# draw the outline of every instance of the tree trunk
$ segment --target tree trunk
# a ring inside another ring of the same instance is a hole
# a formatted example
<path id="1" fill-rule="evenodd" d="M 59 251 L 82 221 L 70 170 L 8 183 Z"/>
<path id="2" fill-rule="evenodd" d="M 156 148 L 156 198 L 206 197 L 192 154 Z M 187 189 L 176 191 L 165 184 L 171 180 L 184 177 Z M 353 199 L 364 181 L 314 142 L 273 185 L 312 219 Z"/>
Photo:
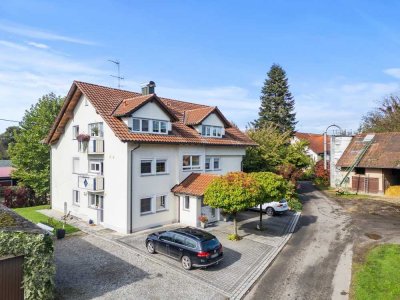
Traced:
<path id="1" fill-rule="evenodd" d="M 237 214 L 235 213 L 233 214 L 234 228 L 234 232 L 235 236 L 238 236 L 237 224 L 237 220 L 236 218 Z"/>
<path id="2" fill-rule="evenodd" d="M 259 220 L 259 228 L 257 229 L 261 230 L 263 229 L 262 226 L 262 217 L 263 213 L 262 208 L 262 204 L 260 204 Z"/>

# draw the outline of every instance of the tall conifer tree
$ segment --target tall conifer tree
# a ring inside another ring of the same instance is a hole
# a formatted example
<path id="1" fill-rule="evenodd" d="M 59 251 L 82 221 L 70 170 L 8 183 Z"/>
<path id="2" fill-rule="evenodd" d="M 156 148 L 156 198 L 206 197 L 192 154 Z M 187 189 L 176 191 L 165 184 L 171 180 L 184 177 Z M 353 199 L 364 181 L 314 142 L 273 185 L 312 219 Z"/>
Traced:
<path id="1" fill-rule="evenodd" d="M 289 132 L 293 134 L 295 130 L 296 120 L 296 114 L 294 111 L 295 100 L 289 90 L 288 80 L 286 76 L 286 72 L 278 64 L 273 64 L 268 74 L 261 92 L 261 104 L 259 114 L 259 118 L 254 122 L 255 128 L 264 128 L 272 123 L 282 132 Z"/>

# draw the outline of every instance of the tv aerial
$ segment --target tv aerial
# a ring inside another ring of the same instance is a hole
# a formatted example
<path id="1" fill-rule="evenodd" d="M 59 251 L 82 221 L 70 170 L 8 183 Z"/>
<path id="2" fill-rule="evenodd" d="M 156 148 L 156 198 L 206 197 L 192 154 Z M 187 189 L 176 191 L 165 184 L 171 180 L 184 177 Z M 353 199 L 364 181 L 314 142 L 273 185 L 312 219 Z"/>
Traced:
<path id="1" fill-rule="evenodd" d="M 121 87 L 121 80 L 124 80 L 124 77 L 121 77 L 120 72 L 120 61 L 118 60 L 107 60 L 110 62 L 116 65 L 117 67 L 117 75 L 110 75 L 110 76 L 118 79 L 118 89 L 122 88 Z"/>

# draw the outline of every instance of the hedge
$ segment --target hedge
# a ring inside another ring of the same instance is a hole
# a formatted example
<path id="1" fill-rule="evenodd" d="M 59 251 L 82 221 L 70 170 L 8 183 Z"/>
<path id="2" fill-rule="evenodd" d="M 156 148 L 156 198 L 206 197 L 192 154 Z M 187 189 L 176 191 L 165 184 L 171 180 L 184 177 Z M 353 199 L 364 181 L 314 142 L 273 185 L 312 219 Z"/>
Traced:
<path id="1" fill-rule="evenodd" d="M 9 255 L 24 255 L 24 263 L 23 267 L 24 275 L 23 283 L 24 293 L 24 299 L 33 300 L 45 300 L 54 298 L 54 277 L 55 273 L 54 258 L 53 252 L 54 254 L 53 242 L 50 236 L 44 234 L 40 234 L 20 232 L 12 232 L 0 231 L 0 256 Z"/>

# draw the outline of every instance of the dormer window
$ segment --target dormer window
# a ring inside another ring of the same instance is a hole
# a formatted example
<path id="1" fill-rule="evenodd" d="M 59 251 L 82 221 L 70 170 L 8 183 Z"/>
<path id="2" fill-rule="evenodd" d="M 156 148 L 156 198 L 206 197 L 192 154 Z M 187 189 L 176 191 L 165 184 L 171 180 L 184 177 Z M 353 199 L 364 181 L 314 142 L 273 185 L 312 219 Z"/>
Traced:
<path id="1" fill-rule="evenodd" d="M 222 127 L 218 126 L 216 126 L 202 125 L 202 136 L 209 137 L 216 137 L 221 138 L 222 136 Z"/>
<path id="2" fill-rule="evenodd" d="M 132 131 L 135 132 L 147 132 L 159 134 L 167 134 L 168 132 L 168 122 L 166 121 L 158 120 L 154 120 L 137 118 L 133 118 L 132 121 Z"/>

